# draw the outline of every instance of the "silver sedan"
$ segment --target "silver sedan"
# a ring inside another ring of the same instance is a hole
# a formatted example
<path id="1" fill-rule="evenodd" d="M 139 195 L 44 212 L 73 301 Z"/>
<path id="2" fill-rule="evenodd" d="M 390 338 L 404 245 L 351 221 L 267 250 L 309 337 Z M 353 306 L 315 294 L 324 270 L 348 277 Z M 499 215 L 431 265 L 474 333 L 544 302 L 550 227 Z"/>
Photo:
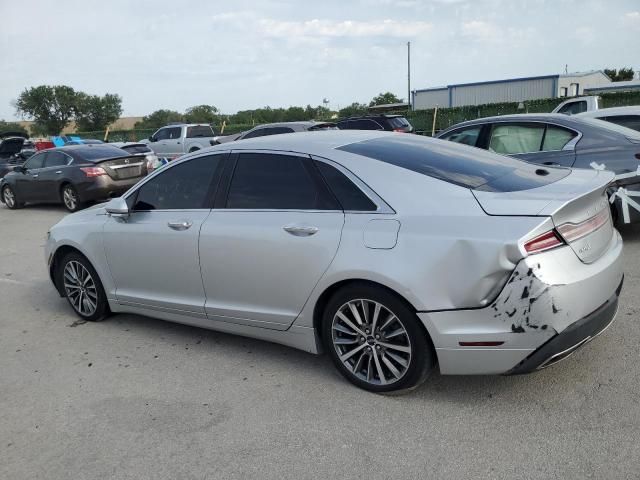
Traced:
<path id="1" fill-rule="evenodd" d="M 47 234 L 46 259 L 55 288 L 84 320 L 102 320 L 111 312 L 129 312 L 276 342 L 315 353 L 328 352 L 340 372 L 358 387 L 381 393 L 415 388 L 438 365 L 442 374 L 497 374 L 530 372 L 553 364 L 597 336 L 613 321 L 622 284 L 621 237 L 612 225 L 605 190 L 613 175 L 605 171 L 545 167 L 440 140 L 384 132 L 330 131 L 324 134 L 300 133 L 245 140 L 193 153 L 146 177 L 122 197 L 64 218 Z"/>

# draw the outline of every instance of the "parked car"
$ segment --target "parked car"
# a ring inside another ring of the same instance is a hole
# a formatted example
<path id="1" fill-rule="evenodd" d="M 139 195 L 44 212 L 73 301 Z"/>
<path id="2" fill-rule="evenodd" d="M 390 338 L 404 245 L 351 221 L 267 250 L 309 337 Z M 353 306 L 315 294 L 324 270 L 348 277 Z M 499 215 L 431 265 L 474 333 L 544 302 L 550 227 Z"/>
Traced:
<path id="1" fill-rule="evenodd" d="M 296 122 L 284 122 L 265 124 L 259 125 L 248 131 L 233 135 L 217 137 L 210 142 L 213 145 L 225 143 L 233 141 L 272 135 L 298 132 L 309 131 L 320 131 L 336 129 L 336 124 L 329 122 L 301 121 Z"/>
<path id="2" fill-rule="evenodd" d="M 414 132 L 414 128 L 406 118 L 401 115 L 381 114 L 368 115 L 353 117 L 341 120 L 337 122 L 337 127 L 342 130 L 380 130 L 406 133 L 410 133 Z"/>
<path id="3" fill-rule="evenodd" d="M 155 153 L 160 158 L 166 158 L 171 160 L 184 154 L 196 151 L 210 146 L 210 140 L 214 138 L 214 132 L 211 126 L 206 124 L 175 124 L 163 127 L 146 140 L 141 140 L 139 143 L 147 144 Z"/>
<path id="4" fill-rule="evenodd" d="M 101 144 L 105 143 L 104 141 L 96 139 L 71 139 L 73 140 L 68 140 L 64 142 L 64 145 L 74 145 L 93 144 Z"/>
<path id="5" fill-rule="evenodd" d="M 438 138 L 477 147 L 542 165 L 556 165 L 568 167 L 594 169 L 607 169 L 618 174 L 637 172 L 640 165 L 640 133 L 618 125 L 600 120 L 577 116 L 570 116 L 559 114 L 519 114 L 484 118 L 461 123 L 451 127 L 438 134 Z M 640 191 L 640 175 L 617 182 L 615 186 L 622 185 L 633 191 Z M 632 210 L 629 217 L 632 222 L 640 221 L 640 211 Z M 618 199 L 615 204 L 614 215 L 616 220 L 620 218 L 621 204 Z"/>
<path id="6" fill-rule="evenodd" d="M 71 212 L 81 209 L 86 202 L 107 199 L 122 194 L 147 174 L 147 162 L 136 155 L 132 155 L 116 147 L 104 145 L 82 145 L 63 147 L 47 150 L 34 154 L 22 165 L 16 167 L 0 181 L 0 200 L 10 209 L 20 208 L 26 203 L 46 203 L 60 202 Z"/>
<path id="7" fill-rule="evenodd" d="M 578 114 L 577 118 L 593 118 L 606 121 L 638 131 L 640 131 L 640 106 L 626 106 L 624 107 L 606 108 Z"/>
<path id="8" fill-rule="evenodd" d="M 552 110 L 552 113 L 558 113 L 568 115 L 572 115 L 590 111 L 598 110 L 602 108 L 602 99 L 598 96 L 582 96 L 569 99 L 559 104 L 556 108 Z"/>
<path id="9" fill-rule="evenodd" d="M 186 156 L 153 173 L 121 197 L 99 207 L 65 217 L 49 231 L 45 249 L 51 278 L 58 291 L 83 320 L 101 320 L 111 312 L 128 312 L 273 341 L 314 353 L 328 352 L 340 372 L 355 385 L 379 393 L 416 387 L 438 364 L 442 374 L 503 374 L 529 372 L 555 363 L 602 332 L 614 318 L 622 282 L 622 239 L 611 223 L 605 190 L 613 177 L 612 172 L 536 166 L 520 160 L 420 136 L 378 132 L 332 131 L 269 136 L 218 146 Z"/>
<path id="10" fill-rule="evenodd" d="M 7 132 L 0 133 L 0 178 L 4 177 L 7 173 L 11 171 L 17 166 L 21 165 L 29 157 L 28 153 L 23 153 L 27 144 L 28 135 L 22 132 L 7 131 Z"/>
<path id="11" fill-rule="evenodd" d="M 115 146 L 133 155 L 144 157 L 147 162 L 147 171 L 149 173 L 167 163 L 168 162 L 160 160 L 150 147 L 146 144 L 138 142 L 113 142 L 109 145 Z"/>

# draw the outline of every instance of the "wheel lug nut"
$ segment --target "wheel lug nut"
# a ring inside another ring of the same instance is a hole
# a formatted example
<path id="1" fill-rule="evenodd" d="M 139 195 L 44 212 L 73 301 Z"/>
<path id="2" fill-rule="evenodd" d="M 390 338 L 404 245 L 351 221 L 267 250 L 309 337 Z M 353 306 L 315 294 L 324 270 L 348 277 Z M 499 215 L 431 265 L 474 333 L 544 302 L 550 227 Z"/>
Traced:
<path id="1" fill-rule="evenodd" d="M 381 346 L 380 345 L 376 345 L 376 349 L 379 350 L 381 349 Z"/>
<path id="2" fill-rule="evenodd" d="M 375 337 L 376 339 L 380 339 L 380 335 L 378 334 L 376 334 Z"/>

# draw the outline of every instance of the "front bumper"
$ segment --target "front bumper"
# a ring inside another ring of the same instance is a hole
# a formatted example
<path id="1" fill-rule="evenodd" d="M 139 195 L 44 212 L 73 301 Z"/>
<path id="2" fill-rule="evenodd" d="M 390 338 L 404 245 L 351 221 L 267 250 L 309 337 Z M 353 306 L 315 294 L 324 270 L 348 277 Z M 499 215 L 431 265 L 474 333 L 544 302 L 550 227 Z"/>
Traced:
<path id="1" fill-rule="evenodd" d="M 529 373 L 552 365 L 568 357 L 580 348 L 588 343 L 604 331 L 614 321 L 618 308 L 618 299 L 624 282 L 621 281 L 613 296 L 609 299 L 595 311 L 571 325 L 559 334 L 553 337 L 506 374 L 518 374 Z"/>

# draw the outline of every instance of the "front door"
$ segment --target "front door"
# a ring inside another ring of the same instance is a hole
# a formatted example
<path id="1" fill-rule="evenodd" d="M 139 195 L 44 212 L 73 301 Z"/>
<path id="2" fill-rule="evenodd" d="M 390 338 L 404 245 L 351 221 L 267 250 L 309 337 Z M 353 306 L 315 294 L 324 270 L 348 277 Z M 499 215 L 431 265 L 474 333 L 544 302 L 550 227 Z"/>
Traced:
<path id="1" fill-rule="evenodd" d="M 201 226 L 209 215 L 214 191 L 223 161 L 223 155 L 218 154 L 199 157 L 173 165 L 143 184 L 126 198 L 131 212 L 128 218 L 111 217 L 104 225 L 104 243 L 106 256 L 116 287 L 116 296 L 119 303 L 137 305 L 204 316 L 205 297 L 200 270 L 198 247 Z"/>
<path id="2" fill-rule="evenodd" d="M 331 263 L 337 251 L 344 222 L 343 212 L 320 178 L 319 173 L 309 158 L 289 154 L 256 152 L 239 154 L 227 195 L 203 224 L 200 240 L 200 255 L 202 275 L 206 294 L 206 312 L 210 319 L 280 330 L 287 329 L 299 314 L 315 286 Z"/>
<path id="3" fill-rule="evenodd" d="M 48 152 L 43 152 L 32 156 L 23 164 L 24 171 L 16 175 L 16 193 L 20 201 L 25 202 L 35 202 L 43 200 L 38 180 L 40 173 L 43 168 L 45 158 Z"/>

